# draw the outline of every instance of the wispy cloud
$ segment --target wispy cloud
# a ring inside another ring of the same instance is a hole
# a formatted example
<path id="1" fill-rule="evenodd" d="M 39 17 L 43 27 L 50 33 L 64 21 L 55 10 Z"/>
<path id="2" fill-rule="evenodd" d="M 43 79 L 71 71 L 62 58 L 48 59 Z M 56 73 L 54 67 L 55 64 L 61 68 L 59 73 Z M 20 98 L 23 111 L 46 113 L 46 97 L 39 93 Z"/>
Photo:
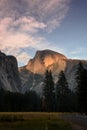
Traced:
<path id="1" fill-rule="evenodd" d="M 80 48 L 77 48 L 73 51 L 71 51 L 71 54 L 76 55 L 80 55 L 78 54 L 82 53 L 86 51 L 86 48 L 82 47 L 78 47 Z"/>
<path id="2" fill-rule="evenodd" d="M 80 47 L 76 48 L 78 47 L 74 48 L 73 50 L 69 50 L 71 51 L 69 52 L 66 51 L 66 53 L 69 55 L 67 56 L 73 59 L 87 59 L 86 54 L 86 48 L 82 47 Z"/>
<path id="3" fill-rule="evenodd" d="M 28 56 L 30 55 L 25 52 L 21 52 L 21 54 L 18 54 L 16 55 L 18 60 L 20 63 L 20 64 L 24 64 L 25 66 L 26 61 L 28 61 L 31 57 L 32 56 Z"/>
<path id="4" fill-rule="evenodd" d="M 15 55 L 18 59 L 20 62 L 20 59 L 23 60 L 25 59 L 25 63 L 27 61 L 28 57 L 28 53 L 26 52 L 24 52 L 20 51 L 24 48 L 25 50 L 31 47 L 31 48 L 40 49 L 51 48 L 50 45 L 50 44 L 46 39 L 46 38 L 40 35 L 39 35 L 41 31 L 45 31 L 46 33 L 51 32 L 56 28 L 59 27 L 62 21 L 66 15 L 69 8 L 69 4 L 71 0 L 0 0 L 0 46 L 1 50 L 7 53 L 7 54 L 11 54 Z M 23 57 L 27 57 L 27 58 L 23 58 Z"/>

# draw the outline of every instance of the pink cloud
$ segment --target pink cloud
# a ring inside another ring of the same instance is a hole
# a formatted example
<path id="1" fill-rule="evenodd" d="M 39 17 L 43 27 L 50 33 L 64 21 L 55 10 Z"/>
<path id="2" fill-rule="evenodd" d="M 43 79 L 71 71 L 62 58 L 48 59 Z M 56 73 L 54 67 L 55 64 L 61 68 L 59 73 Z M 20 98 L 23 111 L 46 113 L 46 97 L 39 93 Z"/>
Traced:
<path id="1" fill-rule="evenodd" d="M 29 17 L 23 16 L 25 17 L 22 17 L 17 20 L 12 24 L 15 26 L 19 26 L 19 30 L 23 31 L 27 31 L 33 33 L 39 32 L 37 31 L 40 29 L 44 29 L 46 26 L 44 23 L 36 21 L 37 20 L 33 17 Z"/>
<path id="2" fill-rule="evenodd" d="M 23 62 L 24 58 L 27 60 L 28 54 L 24 52 L 24 53 L 20 50 L 28 48 L 40 49 L 53 48 L 52 44 L 47 41 L 46 38 L 40 35 L 39 36 L 39 32 L 44 30 L 46 33 L 51 32 L 56 28 L 60 26 L 67 13 L 67 12 L 69 9 L 69 4 L 71 0 L 19 0 L 21 1 L 15 0 L 0 0 L 0 49 L 6 53 L 15 55 L 18 59 L 20 62 L 20 58 Z M 55 46 L 54 51 L 56 48 Z"/>
<path id="3" fill-rule="evenodd" d="M 28 26 L 29 32 L 31 29 L 31 31 L 37 27 L 39 30 L 39 23 L 37 21 L 33 20 L 34 22 L 30 24 L 28 25 L 26 25 L 26 22 L 29 22 L 29 19 L 25 19 L 25 16 L 24 19 L 22 17 L 22 21 L 20 18 L 18 22 L 17 20 L 17 24 L 12 18 L 7 18 L 9 17 L 5 18 L 4 18 L 0 20 L 0 49 L 7 54 L 11 54 L 17 57 L 18 61 L 23 63 L 28 61 L 28 58 L 30 58 L 27 53 L 21 51 L 21 49 L 25 49 L 30 47 L 31 48 L 41 49 L 42 47 L 44 48 L 48 46 L 48 44 L 46 40 L 45 39 L 45 38 L 38 36 L 36 37 L 31 35 L 27 33 L 26 34 L 27 30 L 25 27 L 25 24 L 27 28 Z M 24 29 L 20 26 L 20 27 L 16 32 L 14 26 L 23 25 L 21 24 L 23 24 L 24 25 Z M 42 23 L 41 22 L 40 28 L 43 28 L 44 27 Z M 27 56 L 26 57 L 26 58 L 23 57 Z M 30 25 L 32 24 L 32 26 Z"/>
<path id="4" fill-rule="evenodd" d="M 30 1 L 26 0 L 29 4 L 29 9 L 30 7 L 29 13 L 31 14 L 32 12 L 34 16 L 35 14 L 35 17 L 41 21 L 45 22 L 45 23 L 47 26 L 48 31 L 49 31 L 49 27 L 51 31 L 60 25 L 62 21 L 65 17 L 69 9 L 69 5 L 71 1 L 72 0 L 43 0 L 45 1 L 41 0 L 36 0 Z M 56 24 L 54 21 L 55 18 Z M 33 11 L 31 10 L 34 9 Z"/>
<path id="5" fill-rule="evenodd" d="M 41 24 L 41 23 L 46 25 L 49 30 L 49 26 L 51 31 L 51 26 L 53 30 L 54 29 L 58 26 L 57 25 L 59 26 L 66 15 L 69 9 L 69 5 L 71 1 L 72 0 L 43 0 L 45 1 L 41 0 L 19 0 L 21 1 L 15 0 L 16 1 L 12 0 L 1 0 L 0 3 L 0 14 L 2 17 L 6 16 L 18 18 L 22 16 L 27 16 L 32 17 Z M 29 22 L 26 18 L 21 20 L 25 21 L 24 22 L 24 23 Z M 54 21 L 54 18 L 57 22 L 56 24 L 52 21 Z M 47 23 L 51 23 L 51 25 L 49 24 Z M 40 25 L 41 27 L 42 29 L 42 25 Z"/>

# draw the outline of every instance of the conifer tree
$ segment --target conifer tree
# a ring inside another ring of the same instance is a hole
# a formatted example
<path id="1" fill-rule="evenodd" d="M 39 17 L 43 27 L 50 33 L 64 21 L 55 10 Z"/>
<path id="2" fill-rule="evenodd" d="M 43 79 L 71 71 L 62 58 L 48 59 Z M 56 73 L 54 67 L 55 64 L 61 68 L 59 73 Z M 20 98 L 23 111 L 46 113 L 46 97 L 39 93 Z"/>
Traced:
<path id="1" fill-rule="evenodd" d="M 76 72 L 76 80 L 77 84 L 76 91 L 77 89 L 76 93 L 77 91 L 78 103 L 78 111 L 82 113 L 86 113 L 87 115 L 87 70 L 83 68 L 83 66 L 81 62 L 78 64 L 78 68 Z"/>
<path id="2" fill-rule="evenodd" d="M 45 74 L 44 82 L 43 93 L 44 99 L 44 103 L 46 108 L 44 109 L 47 111 L 54 111 L 54 103 L 55 99 L 54 90 L 54 83 L 51 71 L 49 71 L 47 70 Z"/>
<path id="3" fill-rule="evenodd" d="M 57 105 L 57 111 L 62 111 L 62 112 L 66 111 L 70 111 L 71 107 L 70 109 L 70 94 L 71 92 L 68 86 L 68 85 L 65 75 L 63 71 L 61 71 L 59 75 L 59 79 L 56 85 L 56 91 Z"/>

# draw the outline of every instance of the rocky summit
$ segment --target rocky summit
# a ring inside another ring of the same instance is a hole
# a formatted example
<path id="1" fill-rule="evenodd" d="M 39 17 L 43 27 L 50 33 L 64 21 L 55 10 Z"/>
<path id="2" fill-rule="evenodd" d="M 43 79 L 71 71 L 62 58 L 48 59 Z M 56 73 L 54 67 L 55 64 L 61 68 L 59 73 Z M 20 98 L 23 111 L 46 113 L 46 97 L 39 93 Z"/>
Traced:
<path id="1" fill-rule="evenodd" d="M 15 57 L 13 56 L 7 56 L 3 53 L 0 51 L 0 89 L 3 89 L 7 91 L 14 92 L 20 92 L 21 90 L 21 81 L 19 77 L 18 66 L 17 65 L 17 61 Z"/>
<path id="2" fill-rule="evenodd" d="M 64 69 L 66 65 L 65 62 L 65 61 L 67 58 L 63 55 L 59 53 L 49 50 L 44 50 L 42 51 L 37 51 L 35 57 L 33 59 L 29 60 L 28 65 L 27 63 L 26 69 L 36 74 L 44 74 L 46 70 L 47 69 L 52 71 L 58 68 L 58 70 Z M 55 67 L 54 65 L 55 63 Z M 59 65 L 59 69 L 58 67 Z"/>
<path id="3" fill-rule="evenodd" d="M 41 51 L 37 51 L 34 58 L 29 60 L 29 61 L 26 66 L 20 67 L 19 70 L 20 75 L 22 83 L 22 91 L 24 92 L 30 90 L 34 90 L 38 93 L 41 94 L 42 92 L 44 76 L 45 71 L 47 70 L 51 70 L 52 72 L 52 73 L 54 80 L 55 84 L 57 82 L 59 73 L 63 70 L 66 76 L 67 80 L 69 84 L 69 86 L 73 91 L 76 85 L 75 82 L 75 75 L 79 62 L 83 62 L 82 63 L 85 68 L 87 68 L 87 60 L 75 60 L 69 59 L 65 56 L 64 55 L 57 52 L 55 52 L 51 50 L 43 50 Z"/>
<path id="4" fill-rule="evenodd" d="M 41 51 L 37 51 L 34 58 L 29 60 L 28 64 L 26 66 L 22 67 L 19 68 L 20 76 L 21 76 L 22 86 L 22 91 L 24 92 L 29 90 L 32 89 L 38 92 L 38 93 L 42 93 L 42 88 L 43 84 L 44 74 L 46 70 L 51 70 L 54 77 L 54 79 L 55 81 L 58 74 L 61 70 L 65 70 L 66 66 L 66 63 L 67 57 L 62 54 L 55 52 L 51 50 L 43 50 Z"/>

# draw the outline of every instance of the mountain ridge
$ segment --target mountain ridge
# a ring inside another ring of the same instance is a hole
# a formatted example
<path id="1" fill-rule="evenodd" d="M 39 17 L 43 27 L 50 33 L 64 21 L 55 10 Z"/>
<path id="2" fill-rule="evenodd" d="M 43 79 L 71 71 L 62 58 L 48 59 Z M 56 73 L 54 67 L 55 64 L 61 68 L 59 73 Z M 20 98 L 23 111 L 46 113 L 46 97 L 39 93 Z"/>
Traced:
<path id="1" fill-rule="evenodd" d="M 54 62 L 57 63 L 58 63 L 58 62 L 60 59 L 65 60 L 67 59 L 63 54 L 55 52 L 56 51 L 47 50 L 43 50 L 41 51 L 37 51 L 33 59 L 30 59 L 27 65 L 25 66 L 27 70 L 28 70 L 34 73 L 40 74 L 44 74 L 47 67 L 49 70 L 49 66 L 53 64 Z"/>
<path id="2" fill-rule="evenodd" d="M 43 84 L 44 74 L 46 70 L 51 70 L 52 72 L 53 78 L 55 83 L 57 82 L 59 73 L 61 72 L 59 71 L 64 71 L 65 74 L 69 84 L 69 87 L 72 89 L 74 89 L 76 85 L 75 82 L 75 78 L 74 78 L 77 67 L 77 64 L 78 66 L 79 62 L 83 62 L 82 63 L 85 68 L 87 68 L 87 60 L 83 60 L 69 59 L 64 55 L 60 53 L 50 50 L 44 50 L 40 51 L 37 51 L 33 59 L 30 59 L 26 66 L 19 68 L 19 70 L 20 76 L 23 82 L 22 81 L 22 85 L 23 91 L 29 91 L 27 90 L 32 89 L 36 91 L 38 92 L 36 93 L 42 93 Z M 39 78 L 41 79 L 38 79 Z"/>
<path id="3" fill-rule="evenodd" d="M 0 89 L 2 88 L 7 91 L 25 93 L 26 91 L 33 90 L 37 92 L 38 94 L 42 94 L 43 84 L 44 79 L 44 75 L 46 71 L 47 70 L 51 70 L 55 85 L 58 80 L 58 76 L 60 72 L 60 71 L 64 71 L 66 77 L 69 85 L 70 89 L 74 90 L 75 86 L 76 88 L 75 75 L 79 62 L 82 62 L 84 68 L 87 69 L 87 60 L 73 59 L 69 59 L 64 55 L 60 53 L 50 50 L 40 50 L 42 51 L 37 51 L 34 57 L 35 58 L 30 59 L 26 65 L 18 68 L 18 66 L 16 58 L 13 56 L 8 56 L 3 53 L 0 50 Z"/>

